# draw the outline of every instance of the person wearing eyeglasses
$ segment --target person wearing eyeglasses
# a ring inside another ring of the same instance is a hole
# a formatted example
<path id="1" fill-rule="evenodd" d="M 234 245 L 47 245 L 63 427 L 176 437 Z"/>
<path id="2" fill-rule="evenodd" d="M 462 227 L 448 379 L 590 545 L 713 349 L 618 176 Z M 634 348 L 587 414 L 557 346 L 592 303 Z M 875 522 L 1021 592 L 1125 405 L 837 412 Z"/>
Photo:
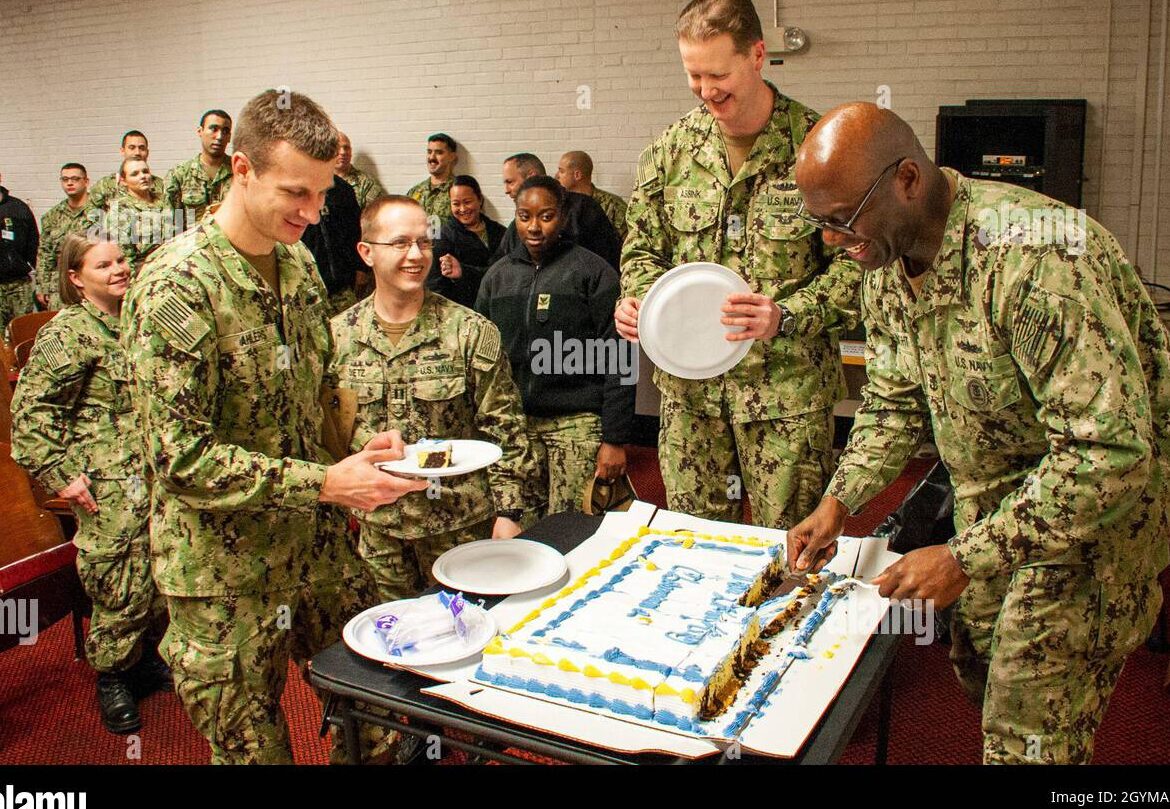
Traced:
<path id="1" fill-rule="evenodd" d="M 72 161 L 63 165 L 60 170 L 59 180 L 66 197 L 51 208 L 41 217 L 40 227 L 41 237 L 37 257 L 36 276 L 36 299 L 41 308 L 47 310 L 57 310 L 61 308 L 57 267 L 57 259 L 62 240 L 70 233 L 84 233 L 90 221 L 86 215 L 89 181 L 85 166 Z"/>
<path id="2" fill-rule="evenodd" d="M 627 214 L 628 233 L 621 258 L 622 297 L 614 315 L 620 335 L 637 341 L 640 301 L 659 277 L 679 264 L 702 261 L 724 264 L 747 282 L 752 292 L 727 297 L 721 323 L 745 328 L 726 337 L 727 341 L 755 340 L 740 364 L 713 379 L 687 380 L 655 368 L 653 379 L 662 395 L 659 457 L 669 509 L 705 518 L 740 523 L 744 518 L 742 489 L 748 493 L 754 524 L 788 529 L 814 509 L 832 471 L 832 409 L 845 392 L 837 333 L 856 324 L 860 272 L 856 264 L 826 246 L 813 227 L 795 215 L 800 199 L 792 174 L 794 156 L 805 132 L 818 120 L 814 111 L 783 95 L 762 76 L 766 55 L 761 22 L 750 0 L 694 0 L 680 13 L 675 32 L 691 90 L 703 103 L 669 128 L 642 153 Z"/>
<path id="3" fill-rule="evenodd" d="M 962 686 L 983 710 L 983 758 L 986 763 L 1088 763 L 1095 733 L 1127 656 L 1145 639 L 1156 619 L 1162 595 L 1156 576 L 1170 563 L 1167 483 L 1170 460 L 1170 339 L 1140 278 L 1113 235 L 1082 213 L 1027 188 L 970 178 L 933 164 L 906 121 L 870 103 L 853 103 L 831 110 L 809 133 L 797 157 L 796 178 L 807 206 L 804 215 L 823 229 L 826 244 L 845 249 L 865 270 L 860 299 L 867 335 L 867 383 L 848 446 L 817 510 L 788 533 L 788 562 L 797 570 L 818 569 L 834 556 L 846 513 L 854 513 L 897 477 L 924 437 L 931 432 L 955 489 L 955 536 L 948 543 L 910 551 L 873 580 L 884 597 L 916 600 L 940 610 L 954 602 L 951 657 Z"/>
<path id="4" fill-rule="evenodd" d="M 362 216 L 361 259 L 374 271 L 375 293 L 331 321 L 335 350 L 328 373 L 329 383 L 354 401 L 355 418 L 342 426 L 342 440 L 357 448 L 382 430 L 397 429 L 410 444 L 423 439 L 487 439 L 503 448 L 501 460 L 486 469 L 438 481 L 428 491 L 409 494 L 395 504 L 357 515 L 361 527 L 359 549 L 383 601 L 411 598 L 434 581 L 430 569 L 439 555 L 462 543 L 489 538 L 513 538 L 538 515 L 526 493 L 527 482 L 539 475 L 538 458 L 526 435 L 524 413 L 497 327 L 486 318 L 425 288 L 432 267 L 433 244 L 428 233 L 428 216 L 421 204 L 407 196 L 382 196 L 367 206 Z"/>

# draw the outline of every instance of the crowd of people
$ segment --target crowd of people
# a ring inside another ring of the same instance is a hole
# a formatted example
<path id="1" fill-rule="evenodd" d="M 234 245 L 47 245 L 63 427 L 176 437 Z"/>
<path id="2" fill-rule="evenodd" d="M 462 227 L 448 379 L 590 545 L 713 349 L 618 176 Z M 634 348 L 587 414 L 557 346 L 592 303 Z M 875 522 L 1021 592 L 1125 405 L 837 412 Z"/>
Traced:
<path id="1" fill-rule="evenodd" d="M 747 280 L 752 292 L 728 296 L 722 309 L 729 340 L 755 341 L 738 366 L 706 381 L 654 371 L 662 395 L 659 455 L 669 508 L 705 518 L 742 522 L 741 480 L 756 524 L 786 529 L 792 570 L 818 570 L 833 558 L 844 521 L 896 477 L 920 442 L 931 434 L 955 485 L 957 537 L 907 554 L 876 579 L 883 595 L 955 605 L 952 654 L 960 680 L 983 709 L 985 762 L 1088 762 L 1094 734 L 1126 656 L 1148 633 L 1161 599 L 1155 577 L 1167 564 L 1166 453 L 1170 439 L 1170 346 L 1147 293 L 1113 236 L 1091 220 L 1084 252 L 1026 243 L 977 228 L 982 207 L 1058 205 L 1025 189 L 968 179 L 931 163 L 910 127 L 889 109 L 847 103 L 821 117 L 765 81 L 763 30 L 750 0 L 692 0 L 676 23 L 682 64 L 699 104 L 642 152 L 630 201 L 594 187 L 589 154 L 568 150 L 551 177 L 538 157 L 524 151 L 505 159 L 500 175 L 516 210 L 508 227 L 487 218 L 477 178 L 457 173 L 458 143 L 442 132 L 427 140 L 427 179 L 398 196 L 352 165 L 352 145 L 315 101 L 296 93 L 261 92 L 233 117 L 213 109 L 199 120 L 200 154 L 157 179 L 141 131 L 123 136 L 120 171 L 89 186 L 84 166 L 66 162 L 59 177 L 67 198 L 43 216 L 38 249 L 32 214 L 0 187 L 0 301 L 8 318 L 39 305 L 62 310 L 40 333 L 13 400 L 13 456 L 78 510 L 78 570 L 96 606 L 87 647 L 106 727 L 122 734 L 140 726 L 136 699 L 169 680 L 218 762 L 291 762 L 288 731 L 279 703 L 290 659 L 304 663 L 365 606 L 419 593 L 438 554 L 472 539 L 515 537 L 545 514 L 578 508 L 589 481 L 625 475 L 635 389 L 613 368 L 549 371 L 531 361 L 538 340 L 637 341 L 640 301 L 664 272 L 687 261 L 717 261 Z M 386 474 L 373 464 L 403 458 L 405 444 L 424 438 L 489 438 L 504 450 L 498 464 L 443 484 Z M 832 408 L 843 390 L 836 335 L 861 320 L 867 329 L 867 388 L 844 454 L 834 462 Z M 377 762 L 401 755 L 396 736 L 365 725 L 362 755 Z"/>

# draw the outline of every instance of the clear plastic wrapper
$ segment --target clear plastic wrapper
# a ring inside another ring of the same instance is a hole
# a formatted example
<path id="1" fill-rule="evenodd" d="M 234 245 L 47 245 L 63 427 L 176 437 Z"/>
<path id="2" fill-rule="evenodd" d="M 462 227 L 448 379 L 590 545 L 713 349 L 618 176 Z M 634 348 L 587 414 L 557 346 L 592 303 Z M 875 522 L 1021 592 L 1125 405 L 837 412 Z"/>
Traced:
<path id="1" fill-rule="evenodd" d="M 379 616 L 375 621 L 375 628 L 385 644 L 389 654 L 393 656 L 425 651 L 467 638 L 469 631 L 462 614 L 467 606 L 462 593 L 452 594 L 442 590 L 439 594 L 418 598 L 400 613 Z"/>

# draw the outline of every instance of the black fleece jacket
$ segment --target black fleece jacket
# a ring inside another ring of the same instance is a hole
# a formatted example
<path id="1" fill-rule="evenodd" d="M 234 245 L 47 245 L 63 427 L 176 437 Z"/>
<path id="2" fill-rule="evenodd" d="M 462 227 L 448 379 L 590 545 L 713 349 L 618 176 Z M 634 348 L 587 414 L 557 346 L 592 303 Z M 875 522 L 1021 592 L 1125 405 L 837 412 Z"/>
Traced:
<path id="1" fill-rule="evenodd" d="M 619 292 L 619 275 L 599 256 L 563 237 L 537 266 L 522 242 L 489 269 L 481 284 L 475 309 L 498 325 L 527 414 L 538 416 L 554 416 L 591 411 L 600 415 L 604 443 L 623 444 L 631 441 L 636 385 L 636 348 L 617 335 L 613 316 Z M 635 363 L 627 384 L 622 384 L 622 367 L 628 368 Z M 601 355 L 612 359 L 598 366 Z M 616 365 L 619 355 L 627 366 Z"/>

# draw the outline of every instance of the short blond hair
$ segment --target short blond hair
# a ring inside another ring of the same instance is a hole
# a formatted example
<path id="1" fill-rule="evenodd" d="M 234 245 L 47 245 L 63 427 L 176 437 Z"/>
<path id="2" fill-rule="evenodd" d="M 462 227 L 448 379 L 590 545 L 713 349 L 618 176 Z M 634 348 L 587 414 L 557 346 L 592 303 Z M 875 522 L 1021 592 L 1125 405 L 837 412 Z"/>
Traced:
<path id="1" fill-rule="evenodd" d="M 247 156 L 258 174 L 270 167 L 271 150 L 281 141 L 287 142 L 299 151 L 318 161 L 333 161 L 339 152 L 339 132 L 329 117 L 321 107 L 305 95 L 289 91 L 280 92 L 270 89 L 251 99 L 244 107 L 235 126 L 232 142 L 234 153 L 241 153 Z"/>
<path id="2" fill-rule="evenodd" d="M 737 53 L 747 54 L 755 44 L 764 39 L 761 21 L 751 0 L 692 0 L 681 12 L 676 25 L 677 38 L 692 41 L 705 41 L 726 34 L 731 35 Z"/>
<path id="3" fill-rule="evenodd" d="M 371 241 L 379 235 L 379 226 L 378 222 L 381 211 L 385 208 L 397 205 L 409 207 L 415 207 L 425 211 L 421 203 L 411 197 L 403 195 L 383 195 L 377 197 L 369 202 L 363 209 L 360 220 L 362 241 Z"/>

